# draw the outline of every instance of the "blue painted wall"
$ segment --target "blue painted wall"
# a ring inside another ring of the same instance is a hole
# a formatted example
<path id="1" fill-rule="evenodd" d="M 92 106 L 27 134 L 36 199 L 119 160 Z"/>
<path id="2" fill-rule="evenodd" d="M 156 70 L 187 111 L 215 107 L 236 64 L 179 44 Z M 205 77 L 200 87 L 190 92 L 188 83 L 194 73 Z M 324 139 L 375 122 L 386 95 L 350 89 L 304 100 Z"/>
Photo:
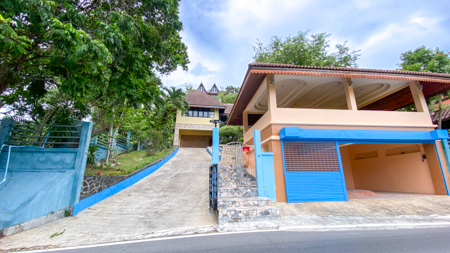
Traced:
<path id="1" fill-rule="evenodd" d="M 218 164 L 219 162 L 219 129 L 216 127 L 214 127 L 213 131 L 213 135 L 212 152 L 212 159 L 211 164 Z"/>
<path id="2" fill-rule="evenodd" d="M 30 220 L 60 209 L 75 205 L 79 200 L 82 183 L 86 162 L 88 149 L 92 128 L 92 122 L 83 122 L 80 137 L 79 148 L 50 148 L 24 147 L 12 148 L 10 158 L 9 168 L 6 182 L 0 185 L 0 229 Z M 4 174 L 8 150 L 6 146 L 1 152 L 0 157 L 0 175 Z"/>
<path id="3" fill-rule="evenodd" d="M 274 169 L 273 153 L 269 152 L 262 152 L 261 143 L 260 130 L 254 130 L 253 135 L 254 144 L 255 150 L 254 155 L 255 153 L 256 178 L 258 191 L 258 197 L 267 197 L 276 202 L 276 197 Z"/>

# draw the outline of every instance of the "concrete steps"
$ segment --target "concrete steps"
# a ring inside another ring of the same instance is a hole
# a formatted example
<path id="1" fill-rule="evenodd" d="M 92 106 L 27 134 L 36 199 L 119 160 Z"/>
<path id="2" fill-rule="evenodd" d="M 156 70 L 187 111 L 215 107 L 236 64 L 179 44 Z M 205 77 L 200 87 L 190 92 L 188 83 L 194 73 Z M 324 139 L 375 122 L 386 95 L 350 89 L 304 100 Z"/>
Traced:
<path id="1" fill-rule="evenodd" d="M 251 207 L 262 207 L 273 206 L 273 202 L 268 198 L 264 197 L 257 197 L 249 198 L 237 197 L 233 197 L 231 198 L 219 198 L 218 203 L 218 208 L 228 209 L 232 208 Z"/>
<path id="2" fill-rule="evenodd" d="M 258 192 L 257 188 L 253 187 L 236 187 L 234 188 L 219 188 L 218 191 L 218 196 L 221 197 L 258 197 Z"/>
<path id="3" fill-rule="evenodd" d="M 275 219 L 279 217 L 279 212 L 278 208 L 265 206 L 265 207 L 254 206 L 250 207 L 241 207 L 229 208 L 219 211 L 219 224 L 231 223 L 236 222 L 243 222 L 261 220 L 270 220 Z"/>

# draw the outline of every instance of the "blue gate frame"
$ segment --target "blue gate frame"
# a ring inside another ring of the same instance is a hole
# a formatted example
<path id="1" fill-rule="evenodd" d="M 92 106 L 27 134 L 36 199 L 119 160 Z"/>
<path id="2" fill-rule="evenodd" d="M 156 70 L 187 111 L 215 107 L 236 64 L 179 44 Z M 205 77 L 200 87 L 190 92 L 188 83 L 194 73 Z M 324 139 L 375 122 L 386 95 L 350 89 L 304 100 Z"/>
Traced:
<path id="1" fill-rule="evenodd" d="M 342 159 L 340 155 L 339 143 L 363 143 L 367 144 L 372 143 L 430 143 L 434 144 L 439 160 L 441 170 L 446 188 L 447 195 L 450 195 L 448 186 L 441 160 L 439 155 L 440 153 L 436 144 L 436 140 L 441 140 L 443 144 L 444 152 L 446 151 L 446 142 L 449 137 L 447 130 L 421 131 L 403 131 L 381 130 L 359 130 L 337 129 L 302 129 L 299 127 L 286 127 L 280 130 L 280 137 L 282 148 L 283 162 L 285 175 L 287 202 L 293 202 L 289 200 L 299 199 L 299 196 L 290 194 L 288 184 L 284 147 L 284 142 L 334 142 L 336 145 L 336 150 L 338 157 L 343 190 L 346 196 L 342 200 L 348 200 L 342 164 Z M 310 199 L 305 201 L 330 201 L 326 199 L 321 199 L 319 195 L 316 200 Z M 446 154 L 448 168 L 450 171 L 449 158 L 449 154 Z"/>

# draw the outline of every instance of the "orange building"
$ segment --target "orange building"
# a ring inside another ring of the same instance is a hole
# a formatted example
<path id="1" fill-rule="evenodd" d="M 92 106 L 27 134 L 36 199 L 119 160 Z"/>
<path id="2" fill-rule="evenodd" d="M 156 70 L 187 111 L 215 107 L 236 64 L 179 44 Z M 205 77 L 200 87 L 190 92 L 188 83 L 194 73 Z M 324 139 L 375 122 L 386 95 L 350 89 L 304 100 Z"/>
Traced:
<path id="1" fill-rule="evenodd" d="M 435 73 L 331 67 L 299 66 L 287 64 L 251 63 L 249 67 L 235 104 L 227 120 L 227 125 L 244 125 L 244 144 L 253 145 L 253 130 L 260 130 L 262 152 L 273 152 L 276 193 L 277 201 L 297 202 L 347 200 L 347 190 L 352 189 L 449 195 L 449 167 L 448 132 L 441 130 L 437 130 L 430 117 L 426 101 L 430 97 L 450 90 L 450 75 Z M 404 111 L 399 109 L 414 103 L 416 111 Z"/>

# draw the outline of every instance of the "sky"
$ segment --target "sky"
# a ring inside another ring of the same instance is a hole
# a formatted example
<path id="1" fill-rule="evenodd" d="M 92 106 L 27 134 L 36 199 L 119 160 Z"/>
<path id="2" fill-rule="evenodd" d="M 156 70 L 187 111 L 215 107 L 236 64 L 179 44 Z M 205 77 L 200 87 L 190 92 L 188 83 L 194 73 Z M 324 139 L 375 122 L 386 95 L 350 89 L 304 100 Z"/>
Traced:
<path id="1" fill-rule="evenodd" d="M 450 51 L 450 0 L 417 1 L 413 0 L 377 0 L 331 1 L 309 0 L 182 0 L 180 4 L 180 17 L 183 24 L 181 35 L 188 48 L 190 62 L 188 71 L 178 70 L 161 78 L 165 85 L 183 87 L 186 82 L 197 88 L 201 81 L 208 90 L 215 83 L 219 87 L 234 86 L 241 87 L 249 63 L 253 62 L 254 52 L 253 48 L 258 40 L 268 45 L 273 35 L 284 37 L 308 30 L 309 34 L 330 33 L 330 53 L 334 50 L 335 44 L 342 44 L 346 42 L 351 51 L 360 50 L 361 56 L 357 63 L 360 68 L 387 69 L 396 69 L 402 53 L 425 45 L 428 49 L 438 47 L 446 52 Z"/>

